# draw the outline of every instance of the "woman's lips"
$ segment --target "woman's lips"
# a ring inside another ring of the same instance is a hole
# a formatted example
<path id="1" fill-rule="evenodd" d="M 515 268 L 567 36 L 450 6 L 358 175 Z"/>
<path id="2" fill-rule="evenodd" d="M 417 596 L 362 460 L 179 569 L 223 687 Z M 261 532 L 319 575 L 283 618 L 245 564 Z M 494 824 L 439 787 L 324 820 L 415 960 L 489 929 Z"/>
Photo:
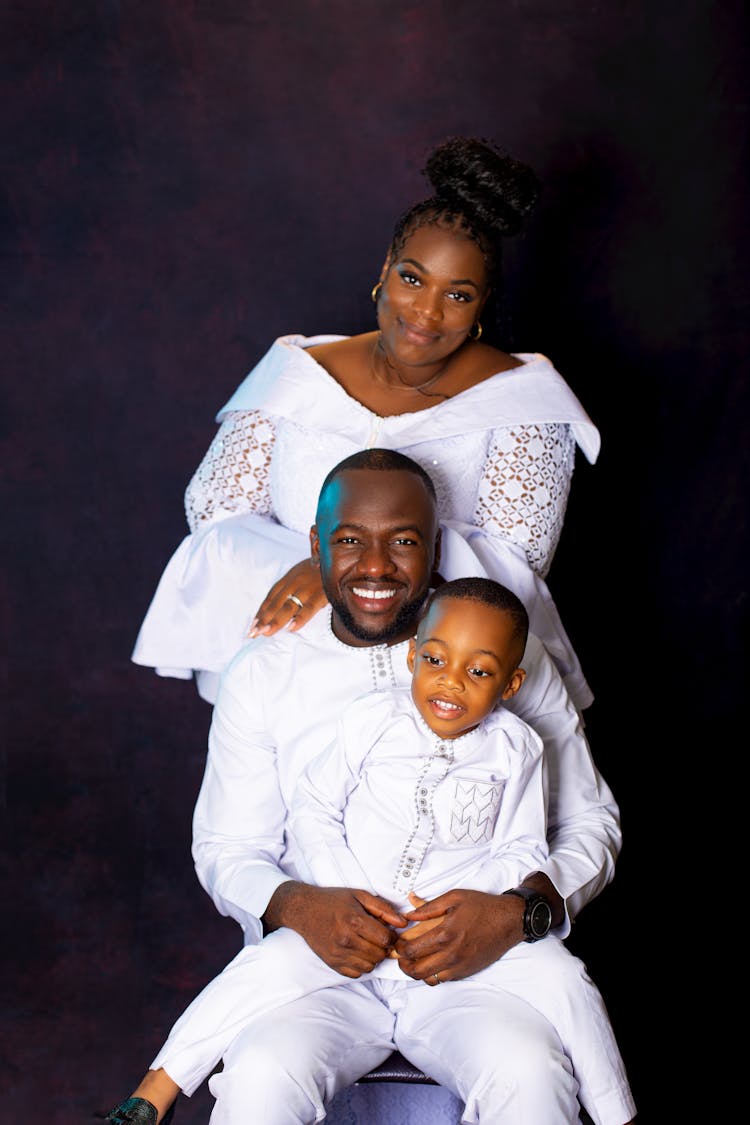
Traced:
<path id="1" fill-rule="evenodd" d="M 425 345 L 433 344 L 441 338 L 438 333 L 406 322 L 402 322 L 404 337 L 411 342 L 418 344 Z"/>

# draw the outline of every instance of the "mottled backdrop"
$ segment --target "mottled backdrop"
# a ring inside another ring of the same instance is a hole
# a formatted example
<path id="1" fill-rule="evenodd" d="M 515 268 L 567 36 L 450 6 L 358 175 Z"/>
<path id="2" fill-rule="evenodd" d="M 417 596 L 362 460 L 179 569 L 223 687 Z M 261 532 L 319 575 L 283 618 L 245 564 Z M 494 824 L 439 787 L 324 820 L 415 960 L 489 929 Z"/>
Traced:
<path id="1" fill-rule="evenodd" d="M 525 238 L 509 246 L 506 264 L 510 348 L 548 353 L 601 429 L 604 449 L 595 468 L 579 460 L 565 532 L 549 580 L 596 695 L 588 726 L 596 756 L 621 805 L 626 840 L 615 881 L 583 915 L 572 940 L 605 992 L 646 1124 L 680 1119 L 712 1041 L 692 1015 L 713 989 L 703 954 L 730 933 L 727 827 L 737 752 L 727 734 L 740 722 L 739 687 L 745 682 L 748 291 L 746 17 L 740 0 L 663 2 L 332 0 L 5 1 L 0 7 L 3 262 L 2 423 L 4 866 L 2 961 L 6 982 L 0 1103 L 2 1120 L 75 1125 L 128 1091 L 186 1001 L 239 948 L 236 924 L 218 916 L 193 874 L 189 849 L 192 806 L 201 778 L 210 713 L 188 683 L 160 679 L 128 658 L 162 567 L 184 533 L 183 489 L 214 432 L 213 415 L 276 334 L 365 331 L 373 324 L 370 296 L 396 214 L 427 187 L 419 172 L 428 146 L 454 132 L 490 136 L 538 170 L 545 194 Z M 206 1122 L 210 1098 L 180 1104 L 179 1125 Z"/>

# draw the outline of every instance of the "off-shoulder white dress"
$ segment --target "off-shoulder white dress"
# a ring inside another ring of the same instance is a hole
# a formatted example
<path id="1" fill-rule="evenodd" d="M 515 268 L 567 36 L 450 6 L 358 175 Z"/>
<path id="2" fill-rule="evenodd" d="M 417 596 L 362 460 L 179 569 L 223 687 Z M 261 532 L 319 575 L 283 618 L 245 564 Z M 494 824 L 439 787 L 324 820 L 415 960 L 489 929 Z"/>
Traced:
<path id="1" fill-rule="evenodd" d="M 213 703 L 219 675 L 243 643 L 251 620 L 270 586 L 296 562 L 309 555 L 309 534 L 322 481 L 333 466 L 348 455 L 368 447 L 394 448 L 426 468 L 436 485 L 443 534 L 440 573 L 447 579 L 471 574 L 488 575 L 511 587 L 528 607 L 532 631 L 544 641 L 579 709 L 588 706 L 593 698 L 545 581 L 562 529 L 578 444 L 590 464 L 596 460 L 600 443 L 598 431 L 563 378 L 543 355 L 519 353 L 520 366 L 497 374 L 459 394 L 419 412 L 381 418 L 352 398 L 305 349 L 344 337 L 291 335 L 278 338 L 216 417 L 221 427 L 186 491 L 186 512 L 190 531 L 168 563 L 139 632 L 132 659 L 163 674 L 187 678 L 196 673 L 200 694 Z"/>

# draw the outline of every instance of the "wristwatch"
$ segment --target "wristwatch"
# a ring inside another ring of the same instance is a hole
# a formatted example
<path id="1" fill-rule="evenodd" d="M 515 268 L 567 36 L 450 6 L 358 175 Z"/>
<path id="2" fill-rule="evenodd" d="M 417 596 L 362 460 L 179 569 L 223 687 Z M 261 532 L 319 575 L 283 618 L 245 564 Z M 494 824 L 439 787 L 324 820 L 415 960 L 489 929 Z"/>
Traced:
<path id="1" fill-rule="evenodd" d="M 521 886 L 502 893 L 516 896 L 525 900 L 525 909 L 523 919 L 523 930 L 526 942 L 535 942 L 545 937 L 551 928 L 552 920 L 552 912 L 549 902 L 540 892 Z"/>

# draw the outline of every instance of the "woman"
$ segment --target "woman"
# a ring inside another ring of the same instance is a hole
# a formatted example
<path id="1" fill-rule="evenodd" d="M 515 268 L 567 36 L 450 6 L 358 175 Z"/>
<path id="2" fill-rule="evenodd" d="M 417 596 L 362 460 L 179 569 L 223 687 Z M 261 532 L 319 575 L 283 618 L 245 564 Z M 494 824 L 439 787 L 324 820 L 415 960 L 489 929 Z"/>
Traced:
<path id="1" fill-rule="evenodd" d="M 186 490 L 186 511 L 191 531 L 168 564 L 140 632 L 132 659 L 163 674 L 188 677 L 195 671 L 201 696 L 213 702 L 219 674 L 248 635 L 299 627 L 325 603 L 317 571 L 309 565 L 308 535 L 321 483 L 331 466 L 357 449 L 378 446 L 398 449 L 420 463 L 436 482 L 443 530 L 441 576 L 488 575 L 513 589 L 528 608 L 532 629 L 545 642 L 580 710 L 593 699 L 544 580 L 559 542 L 578 444 L 591 464 L 599 453 L 599 434 L 573 393 L 546 358 L 537 354 L 508 354 L 482 340 L 481 316 L 499 293 L 502 238 L 517 233 L 537 198 L 538 184 L 531 170 L 480 139 L 456 138 L 436 147 L 425 167 L 434 195 L 413 205 L 399 220 L 373 295 L 378 330 L 354 336 L 280 337 L 219 413 L 220 430 Z"/>

